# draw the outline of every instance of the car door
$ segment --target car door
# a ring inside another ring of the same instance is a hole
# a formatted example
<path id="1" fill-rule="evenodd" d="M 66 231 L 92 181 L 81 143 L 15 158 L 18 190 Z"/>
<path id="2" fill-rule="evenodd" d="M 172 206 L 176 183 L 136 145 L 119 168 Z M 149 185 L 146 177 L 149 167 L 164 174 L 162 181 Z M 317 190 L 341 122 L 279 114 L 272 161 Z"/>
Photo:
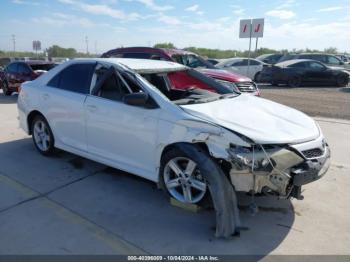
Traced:
<path id="1" fill-rule="evenodd" d="M 156 107 L 149 108 L 124 104 L 123 99 L 125 95 L 135 92 L 144 92 L 135 81 L 126 76 L 122 76 L 122 72 L 114 71 L 111 75 L 104 79 L 97 81 L 98 86 L 98 92 L 94 91 L 87 98 L 85 102 L 86 126 L 86 130 L 89 153 L 102 159 L 108 164 L 126 171 L 137 174 L 149 179 L 155 180 L 154 159 L 154 155 L 158 130 L 158 116 L 161 110 Z M 113 67 L 107 70 L 115 70 Z"/>
<path id="2" fill-rule="evenodd" d="M 318 83 L 327 83 L 333 80 L 332 77 L 331 71 L 324 65 L 323 64 L 316 61 L 308 61 L 310 62 L 305 62 L 306 68 L 306 75 L 308 79 L 309 82 Z"/>
<path id="3" fill-rule="evenodd" d="M 18 67 L 17 82 L 17 89 L 23 82 L 27 81 L 31 81 L 33 77 L 33 72 L 29 66 L 25 63 L 18 63 Z"/>
<path id="4" fill-rule="evenodd" d="M 47 85 L 40 88 L 40 98 L 41 112 L 43 112 L 50 125 L 57 143 L 63 147 L 73 150 L 86 151 L 87 147 L 85 129 L 85 117 L 84 104 L 86 97 L 90 92 L 91 79 L 96 63 L 94 62 L 82 62 L 80 63 L 75 63 L 67 66 L 50 80 Z"/>
<path id="5" fill-rule="evenodd" d="M 248 77 L 254 80 L 255 79 L 255 75 L 262 70 L 262 66 L 261 63 L 253 59 L 249 59 L 249 64 Z"/>
<path id="6" fill-rule="evenodd" d="M 244 65 L 244 60 L 240 59 L 238 60 L 236 60 L 229 62 L 225 65 L 225 69 L 227 69 L 233 72 L 235 72 L 239 74 L 245 75 L 247 74 L 246 67 Z"/>
<path id="7" fill-rule="evenodd" d="M 9 89 L 12 91 L 15 91 L 16 89 L 17 84 L 18 66 L 18 62 L 9 64 L 5 70 L 5 77 L 7 81 Z"/>

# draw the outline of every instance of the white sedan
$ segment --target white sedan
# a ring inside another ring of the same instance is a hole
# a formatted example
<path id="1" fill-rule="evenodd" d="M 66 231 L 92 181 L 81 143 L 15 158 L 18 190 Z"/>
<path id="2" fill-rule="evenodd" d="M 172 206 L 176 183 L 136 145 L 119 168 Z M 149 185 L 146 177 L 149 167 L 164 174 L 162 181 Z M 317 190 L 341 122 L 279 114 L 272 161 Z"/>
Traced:
<path id="1" fill-rule="evenodd" d="M 263 67 L 267 65 L 267 64 L 261 61 L 255 59 L 241 58 L 229 58 L 231 59 L 226 59 L 223 61 L 215 65 L 218 68 L 223 69 L 241 74 L 246 76 L 252 79 L 256 82 L 260 81 L 259 80 L 259 75 L 263 68 Z"/>
<path id="2" fill-rule="evenodd" d="M 298 111 L 264 99 L 248 95 L 232 93 L 219 83 L 187 67 L 171 62 L 148 60 L 118 59 L 77 59 L 60 65 L 33 81 L 23 84 L 18 100 L 20 126 L 33 137 L 34 144 L 38 151 L 44 155 L 51 155 L 58 148 L 134 174 L 158 183 L 170 196 L 183 203 L 199 203 L 210 195 L 217 213 L 217 220 L 227 219 L 222 215 L 231 211 L 237 214 L 235 191 L 271 193 L 286 197 L 294 197 L 301 199 L 301 186 L 320 178 L 328 169 L 330 152 L 320 129 L 313 119 Z M 208 91 L 191 86 L 185 89 L 169 89 L 169 80 L 166 76 L 178 73 L 176 82 L 188 81 L 197 84 L 201 82 L 208 86 Z M 226 236 L 234 232 L 227 232 L 229 226 L 218 227 L 217 235 Z M 225 220 L 221 223 L 233 224 Z"/>

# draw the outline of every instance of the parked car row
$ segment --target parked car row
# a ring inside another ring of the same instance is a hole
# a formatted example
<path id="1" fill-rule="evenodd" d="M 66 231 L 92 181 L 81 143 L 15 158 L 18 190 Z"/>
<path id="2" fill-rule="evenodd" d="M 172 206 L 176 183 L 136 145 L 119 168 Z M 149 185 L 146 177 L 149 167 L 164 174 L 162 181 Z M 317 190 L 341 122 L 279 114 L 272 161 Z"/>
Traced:
<path id="1" fill-rule="evenodd" d="M 10 95 L 14 92 L 18 92 L 20 87 L 23 82 L 27 81 L 31 81 L 37 78 L 37 77 L 53 68 L 55 64 L 51 62 L 39 60 L 33 60 L 23 61 L 19 60 L 14 62 L 9 63 L 3 70 L 0 70 L 0 87 L 3 91 L 4 95 Z"/>
<path id="2" fill-rule="evenodd" d="M 266 67 L 262 71 L 259 77 L 261 82 L 265 82 L 270 83 L 273 85 L 285 84 L 291 87 L 298 87 L 302 85 L 326 85 L 344 87 L 348 85 L 349 81 L 349 72 L 344 69 L 340 68 L 333 68 L 315 60 L 301 59 L 296 59 L 294 60 L 290 60 Z"/>
<path id="3" fill-rule="evenodd" d="M 187 51 L 176 49 L 153 48 L 145 47 L 134 47 L 130 48 L 121 48 L 110 50 L 102 55 L 103 58 L 127 58 L 146 59 L 170 61 L 178 63 L 195 69 L 204 74 L 231 88 L 233 91 L 249 93 L 256 95 L 260 95 L 257 85 L 248 77 L 237 72 L 229 72 L 216 67 L 212 64 L 198 55 L 194 53 Z"/>

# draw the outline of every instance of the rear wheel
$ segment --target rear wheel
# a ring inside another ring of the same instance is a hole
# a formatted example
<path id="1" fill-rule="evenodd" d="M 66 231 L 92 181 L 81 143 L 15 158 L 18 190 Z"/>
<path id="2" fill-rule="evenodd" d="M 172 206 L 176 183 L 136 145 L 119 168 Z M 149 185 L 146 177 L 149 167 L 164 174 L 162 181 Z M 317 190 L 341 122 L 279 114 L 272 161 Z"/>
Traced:
<path id="1" fill-rule="evenodd" d="M 10 96 L 12 93 L 13 92 L 9 90 L 8 83 L 5 81 L 4 81 L 2 86 L 3 92 L 4 95 L 6 96 Z"/>
<path id="2" fill-rule="evenodd" d="M 31 126 L 32 134 L 33 141 L 35 146 L 40 153 L 46 156 L 53 154 L 54 150 L 54 138 L 51 130 L 46 120 L 43 116 L 39 115 L 34 118 L 34 119 Z"/>
<path id="3" fill-rule="evenodd" d="M 290 78 L 289 78 L 287 83 L 289 87 L 300 87 L 301 83 L 301 77 L 299 76 L 294 76 Z"/>
<path id="4" fill-rule="evenodd" d="M 344 75 L 342 75 L 338 77 L 337 80 L 337 86 L 342 87 L 346 87 L 349 83 L 349 77 Z"/>

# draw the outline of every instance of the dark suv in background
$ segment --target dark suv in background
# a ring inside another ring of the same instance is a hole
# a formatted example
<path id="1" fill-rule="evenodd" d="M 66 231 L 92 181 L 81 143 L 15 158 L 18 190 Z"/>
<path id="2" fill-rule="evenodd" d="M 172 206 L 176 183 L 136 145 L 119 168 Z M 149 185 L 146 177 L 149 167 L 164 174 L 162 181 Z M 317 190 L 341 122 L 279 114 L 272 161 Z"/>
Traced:
<path id="1" fill-rule="evenodd" d="M 197 70 L 205 75 L 214 79 L 237 92 L 250 93 L 259 96 L 260 94 L 256 84 L 249 78 L 232 72 L 218 69 L 212 64 L 196 54 L 188 51 L 177 49 L 152 48 L 148 47 L 130 47 L 128 48 L 119 48 L 111 50 L 103 54 L 101 57 L 106 58 L 125 58 L 148 59 L 169 61 L 176 62 Z"/>
<path id="2" fill-rule="evenodd" d="M 43 73 L 49 70 L 55 66 L 53 62 L 29 60 L 31 61 L 19 61 L 13 62 L 7 65 L 4 70 L 0 71 L 0 86 L 3 90 L 4 95 L 10 95 L 14 92 L 18 92 L 21 84 L 26 81 L 31 81 L 35 79 Z"/>

